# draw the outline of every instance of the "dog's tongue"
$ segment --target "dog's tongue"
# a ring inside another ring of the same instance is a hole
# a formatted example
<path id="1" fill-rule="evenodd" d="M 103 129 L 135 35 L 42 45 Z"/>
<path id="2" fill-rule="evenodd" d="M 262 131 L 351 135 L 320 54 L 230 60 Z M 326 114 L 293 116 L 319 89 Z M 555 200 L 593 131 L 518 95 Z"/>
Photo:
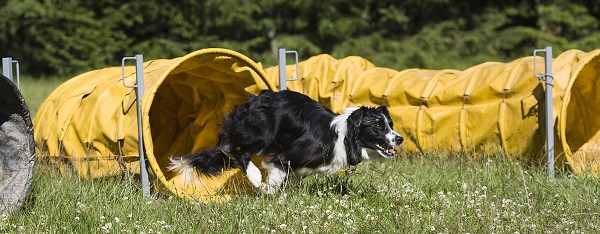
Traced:
<path id="1" fill-rule="evenodd" d="M 391 146 L 389 146 L 384 152 L 389 155 L 394 155 L 395 153 L 395 149 Z"/>

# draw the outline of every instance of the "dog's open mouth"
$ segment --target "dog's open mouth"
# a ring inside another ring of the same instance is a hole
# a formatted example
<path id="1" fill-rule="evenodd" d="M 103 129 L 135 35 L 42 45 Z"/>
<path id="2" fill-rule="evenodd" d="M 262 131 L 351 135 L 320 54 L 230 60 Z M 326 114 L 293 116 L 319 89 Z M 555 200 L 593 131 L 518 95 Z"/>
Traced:
<path id="1" fill-rule="evenodd" d="M 377 151 L 382 157 L 389 158 L 394 156 L 396 152 L 393 146 L 388 145 L 386 144 L 382 144 L 374 143 L 373 146 L 374 146 L 373 149 Z"/>

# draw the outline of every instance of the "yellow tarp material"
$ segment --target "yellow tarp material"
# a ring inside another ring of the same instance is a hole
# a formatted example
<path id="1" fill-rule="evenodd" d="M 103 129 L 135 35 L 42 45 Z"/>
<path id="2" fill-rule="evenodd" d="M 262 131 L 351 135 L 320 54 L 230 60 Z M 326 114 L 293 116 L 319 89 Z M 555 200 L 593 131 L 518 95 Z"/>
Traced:
<path id="1" fill-rule="evenodd" d="M 395 124 L 395 130 L 406 137 L 402 147 L 405 151 L 436 152 L 448 153 L 453 152 L 463 153 L 470 158 L 503 152 L 509 157 L 525 157 L 529 160 L 540 161 L 545 159 L 545 134 L 543 128 L 543 104 L 545 83 L 534 76 L 534 57 L 524 57 L 508 63 L 487 62 L 462 71 L 456 70 L 438 70 L 410 69 L 399 71 L 377 67 L 362 59 L 353 56 L 337 60 L 328 55 L 318 55 L 300 63 L 298 68 L 300 80 L 287 83 L 289 89 L 302 92 L 338 112 L 348 105 L 387 105 Z M 557 165 L 568 165 L 577 174 L 589 172 L 597 173 L 600 163 L 600 117 L 600 64 L 600 49 L 587 53 L 575 49 L 560 54 L 553 62 L 554 84 L 555 153 L 557 157 Z M 266 69 L 272 84 L 279 85 L 277 66 Z M 537 57 L 537 73 L 544 72 L 543 58 Z M 286 66 L 288 76 L 295 75 L 295 66 Z"/>
<path id="2" fill-rule="evenodd" d="M 405 136 L 406 142 L 401 146 L 404 151 L 461 152 L 470 158 L 500 152 L 510 157 L 528 157 L 533 160 L 543 160 L 544 137 L 542 108 L 544 83 L 533 75 L 533 57 L 524 57 L 508 63 L 484 63 L 462 71 L 411 69 L 400 71 L 378 67 L 361 57 L 349 57 L 338 60 L 328 55 L 320 55 L 299 63 L 299 80 L 287 83 L 289 89 L 304 93 L 339 113 L 347 106 L 387 104 L 395 123 L 395 130 Z M 275 90 L 278 83 L 277 66 L 265 69 L 240 53 L 223 49 L 203 49 L 176 59 L 147 61 L 144 65 L 146 91 L 142 99 L 142 117 L 146 151 L 155 187 L 182 197 L 206 201 L 227 199 L 233 194 L 248 187 L 247 181 L 238 169 L 230 170 L 217 177 L 183 178 L 168 171 L 169 157 L 191 153 L 214 145 L 224 115 L 234 106 L 246 100 L 248 94 L 264 89 Z M 47 156 L 65 169 L 73 168 L 83 176 L 96 177 L 117 175 L 128 169 L 138 171 L 137 130 L 135 100 L 135 92 L 121 84 L 121 67 L 114 67 L 89 72 L 75 77 L 58 87 L 41 106 L 34 120 L 35 138 L 39 156 Z M 556 139 L 556 152 L 559 165 L 564 162 L 577 174 L 598 170 L 600 122 L 595 116 L 600 110 L 600 78 L 600 49 L 589 53 L 573 50 L 560 54 L 553 62 Z M 126 83 L 135 83 L 134 67 L 125 67 Z M 544 71 L 542 58 L 537 58 L 537 71 Z M 295 74 L 295 66 L 287 66 L 287 74 Z"/>

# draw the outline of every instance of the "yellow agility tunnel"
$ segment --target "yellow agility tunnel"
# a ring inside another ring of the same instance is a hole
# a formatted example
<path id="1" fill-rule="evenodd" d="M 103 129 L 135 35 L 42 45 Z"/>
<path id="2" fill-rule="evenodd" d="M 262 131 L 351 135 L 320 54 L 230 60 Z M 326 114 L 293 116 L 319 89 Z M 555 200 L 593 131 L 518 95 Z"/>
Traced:
<path id="1" fill-rule="evenodd" d="M 226 172 L 223 176 L 190 181 L 177 177 L 167 169 L 171 157 L 190 153 L 216 144 L 218 131 L 225 114 L 235 105 L 245 101 L 249 94 L 245 89 L 275 89 L 267 80 L 261 65 L 234 51 L 222 49 L 203 49 L 182 57 L 168 60 L 153 60 L 144 63 L 145 91 L 142 101 L 144 146 L 155 188 L 187 197 L 203 200 L 210 199 L 218 192 L 226 197 L 245 183 L 232 183 L 239 174 L 237 169 Z M 139 174 L 139 168 L 136 98 L 134 89 L 124 87 L 121 81 L 122 67 L 112 67 L 84 73 L 69 80 L 59 86 L 40 107 L 34 120 L 36 144 L 40 155 L 48 156 L 50 162 L 58 164 L 62 170 L 75 169 L 80 175 L 93 178 L 118 175 L 131 170 Z M 129 86 L 135 84 L 135 67 L 131 66 L 124 69 L 125 81 Z M 226 187 L 234 190 L 223 191 Z"/>
<path id="2" fill-rule="evenodd" d="M 503 152 L 509 157 L 526 157 L 533 160 L 541 160 L 544 144 L 542 122 L 543 81 L 539 81 L 533 74 L 533 57 L 524 57 L 508 63 L 487 62 L 464 70 L 439 70 L 409 69 L 401 71 L 378 67 L 363 58 L 353 56 L 338 60 L 328 55 L 319 55 L 299 63 L 299 80 L 287 83 L 289 89 L 304 93 L 338 113 L 347 106 L 387 104 L 395 123 L 395 130 L 406 137 L 401 149 L 410 152 L 462 152 L 467 157 Z M 144 63 L 145 93 L 142 99 L 142 115 L 144 144 L 155 189 L 172 193 L 185 198 L 209 201 L 228 199 L 231 195 L 247 188 L 247 180 L 239 170 L 232 169 L 217 177 L 183 178 L 167 171 L 172 156 L 182 155 L 213 146 L 224 115 L 251 94 L 264 89 L 276 90 L 278 84 L 277 67 L 265 69 L 242 54 L 224 49 L 203 49 L 179 58 L 167 60 L 154 60 Z M 65 169 L 73 168 L 83 176 L 94 177 L 117 175 L 129 170 L 138 171 L 137 133 L 135 92 L 121 84 L 121 67 L 112 67 L 84 73 L 65 82 L 52 93 L 40 108 L 34 120 L 35 138 L 39 156 L 45 156 Z M 598 167 L 597 156 L 600 149 L 596 143 L 600 128 L 600 121 L 595 118 L 600 102 L 600 94 L 596 89 L 600 74 L 600 49 L 589 53 L 571 49 L 553 60 L 555 85 L 554 91 L 556 138 L 556 153 L 559 165 L 567 165 L 577 174 L 596 171 Z M 125 67 L 126 84 L 134 84 L 134 67 Z M 538 57 L 538 71 L 543 71 L 543 61 Z M 295 73 L 295 66 L 285 68 L 289 74 Z"/>
<path id="3" fill-rule="evenodd" d="M 418 152 L 463 153 L 467 158 L 484 157 L 491 154 L 502 153 L 510 158 L 523 157 L 528 161 L 545 161 L 545 135 L 543 127 L 544 82 L 539 80 L 534 74 L 533 56 L 520 58 L 508 63 L 488 62 L 471 67 L 463 71 L 447 69 L 443 70 L 409 69 L 401 71 L 378 67 L 359 57 L 349 57 L 338 60 L 328 55 L 318 55 L 298 64 L 299 81 L 287 83 L 288 89 L 302 92 L 328 106 L 338 113 L 348 106 L 382 104 L 388 106 L 395 125 L 395 130 L 406 137 L 402 147 L 405 151 Z M 567 166 L 576 174 L 597 173 L 600 163 L 600 119 L 596 117 L 600 110 L 600 49 L 588 53 L 571 49 L 561 54 L 553 60 L 555 143 L 556 165 Z M 277 67 L 265 69 L 271 82 L 278 86 Z M 537 72 L 545 71 L 543 58 L 536 57 Z M 286 74 L 294 74 L 296 67 L 288 64 Z"/>

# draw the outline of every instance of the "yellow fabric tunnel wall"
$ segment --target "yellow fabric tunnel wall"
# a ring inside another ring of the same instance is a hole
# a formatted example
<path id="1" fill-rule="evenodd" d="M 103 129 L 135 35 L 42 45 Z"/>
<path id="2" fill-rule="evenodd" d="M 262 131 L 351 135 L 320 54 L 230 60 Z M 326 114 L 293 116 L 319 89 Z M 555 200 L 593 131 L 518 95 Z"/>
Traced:
<path id="1" fill-rule="evenodd" d="M 319 55 L 299 63 L 299 80 L 287 83 L 289 89 L 304 93 L 338 113 L 348 106 L 385 104 L 389 107 L 397 131 L 406 138 L 401 150 L 412 152 L 464 153 L 468 158 L 501 152 L 510 157 L 528 157 L 532 160 L 543 160 L 544 145 L 542 115 L 544 84 L 533 75 L 533 57 L 524 57 L 508 63 L 487 62 L 462 71 L 413 69 L 399 71 L 378 67 L 363 58 L 353 56 L 338 60 L 328 55 Z M 144 63 L 146 93 L 142 98 L 142 115 L 144 142 L 155 189 L 172 193 L 184 198 L 211 201 L 225 200 L 249 186 L 246 177 L 236 168 L 216 177 L 184 178 L 175 175 L 167 169 L 170 157 L 192 153 L 197 150 L 214 146 L 223 117 L 234 106 L 244 101 L 249 95 L 264 89 L 276 90 L 278 83 L 277 66 L 265 69 L 242 54 L 224 49 L 203 49 L 172 60 L 155 60 Z M 73 168 L 83 176 L 96 177 L 118 175 L 129 169 L 138 171 L 137 128 L 134 90 L 124 87 L 121 82 L 121 66 L 88 72 L 68 80 L 54 91 L 40 108 L 34 119 L 36 145 L 39 156 L 46 156 L 65 170 Z M 600 78 L 600 50 L 587 53 L 571 49 L 554 59 L 554 112 L 557 142 L 555 151 L 559 165 L 568 165 L 577 174 L 596 171 L 598 167 L 600 120 L 594 117 L 600 110 Z M 135 83 L 134 67 L 125 67 L 126 84 Z M 542 58 L 537 58 L 537 71 L 544 71 Z M 295 66 L 291 65 L 286 68 L 288 74 L 295 74 Z"/>

